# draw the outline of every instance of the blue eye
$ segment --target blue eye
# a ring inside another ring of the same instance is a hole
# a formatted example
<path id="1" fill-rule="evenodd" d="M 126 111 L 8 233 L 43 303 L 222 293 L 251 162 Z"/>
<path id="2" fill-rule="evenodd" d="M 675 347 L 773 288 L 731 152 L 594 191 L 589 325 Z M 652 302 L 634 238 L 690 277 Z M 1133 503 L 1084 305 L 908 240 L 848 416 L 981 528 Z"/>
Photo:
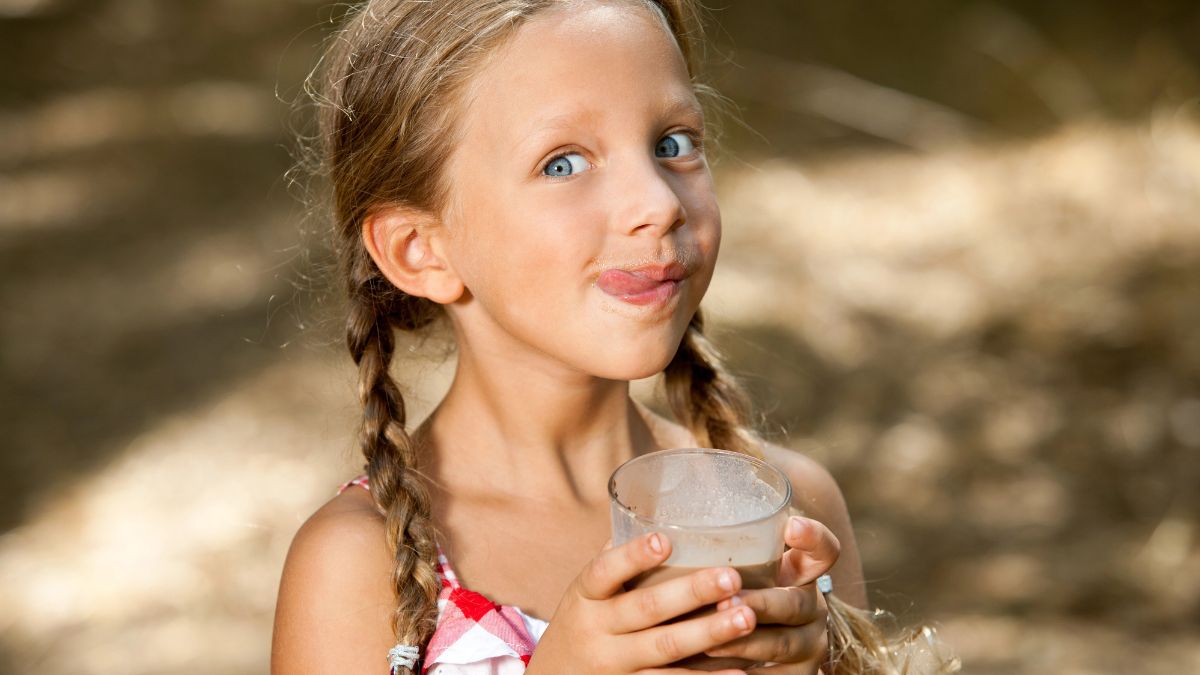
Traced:
<path id="1" fill-rule="evenodd" d="M 675 132 L 664 137 L 660 140 L 655 149 L 655 157 L 672 158 L 689 155 L 696 149 L 692 139 L 687 133 L 681 132 Z"/>
<path id="2" fill-rule="evenodd" d="M 580 153 L 568 153 L 554 158 L 546 164 L 543 170 L 543 175 L 549 176 L 560 177 L 569 176 L 587 170 L 590 166 L 586 159 Z"/>

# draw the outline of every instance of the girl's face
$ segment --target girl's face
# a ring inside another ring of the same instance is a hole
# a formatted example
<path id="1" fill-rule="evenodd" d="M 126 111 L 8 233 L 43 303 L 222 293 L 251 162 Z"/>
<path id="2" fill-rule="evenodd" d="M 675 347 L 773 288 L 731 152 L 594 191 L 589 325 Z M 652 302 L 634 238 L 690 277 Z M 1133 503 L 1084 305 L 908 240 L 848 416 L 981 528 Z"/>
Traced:
<path id="1" fill-rule="evenodd" d="M 659 373 L 673 356 L 711 278 L 719 246 L 721 221 L 709 169 L 699 142 L 704 122 L 681 53 L 659 18 L 636 3 L 619 0 L 577 3 L 546 12 L 523 26 L 472 80 L 460 121 L 462 134 L 446 168 L 451 187 L 446 256 L 468 289 L 462 299 L 447 308 L 468 348 L 492 351 L 511 359 L 552 361 L 595 376 L 627 380 Z"/>

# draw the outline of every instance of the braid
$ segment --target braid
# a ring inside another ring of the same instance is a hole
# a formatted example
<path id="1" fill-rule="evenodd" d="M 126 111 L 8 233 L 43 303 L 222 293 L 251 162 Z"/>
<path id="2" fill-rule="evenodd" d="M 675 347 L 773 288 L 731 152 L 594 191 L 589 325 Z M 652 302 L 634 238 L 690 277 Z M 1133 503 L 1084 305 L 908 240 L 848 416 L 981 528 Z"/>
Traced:
<path id="1" fill-rule="evenodd" d="M 429 322 L 431 303 L 402 293 L 380 276 L 373 263 L 365 256 L 359 256 L 350 273 L 350 308 L 347 329 L 347 341 L 352 356 L 359 367 L 359 394 L 364 410 L 360 441 L 373 498 L 386 517 L 388 546 L 395 551 L 395 566 L 392 580 L 398 603 L 391 623 L 398 643 L 423 646 L 435 629 L 440 584 L 436 571 L 437 554 L 428 492 L 414 471 L 418 450 L 405 429 L 406 410 L 400 389 L 388 372 L 394 349 L 393 325 L 416 326 Z M 422 307 L 426 310 L 411 313 L 384 311 L 389 307 Z M 393 321 L 396 316 L 409 316 L 406 321 Z"/>
<path id="2" fill-rule="evenodd" d="M 740 452 L 762 458 L 762 441 L 747 423 L 750 407 L 747 393 L 725 368 L 720 354 L 703 333 L 703 316 L 697 311 L 675 356 L 664 371 L 668 401 L 676 418 L 688 427 L 701 445 Z M 831 594 L 826 594 L 830 644 L 832 659 L 828 666 L 833 673 L 849 675 L 914 675 L 919 672 L 952 673 L 959 670 L 958 659 L 941 651 L 931 628 L 915 630 L 894 637 L 886 635 L 876 621 L 876 614 L 850 605 Z"/>
<path id="3" fill-rule="evenodd" d="M 761 440 L 748 423 L 750 405 L 747 393 L 725 368 L 721 354 L 703 333 L 703 316 L 698 309 L 690 323 L 678 351 L 665 370 L 665 384 L 668 402 L 675 417 L 691 431 L 699 444 L 709 447 L 732 450 L 762 458 Z"/>

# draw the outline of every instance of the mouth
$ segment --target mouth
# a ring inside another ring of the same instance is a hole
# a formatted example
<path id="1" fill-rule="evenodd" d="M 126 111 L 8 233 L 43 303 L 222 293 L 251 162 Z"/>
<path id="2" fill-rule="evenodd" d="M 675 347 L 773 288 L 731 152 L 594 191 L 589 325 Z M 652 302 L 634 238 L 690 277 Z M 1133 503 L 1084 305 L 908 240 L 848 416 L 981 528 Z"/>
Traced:
<path id="1" fill-rule="evenodd" d="M 637 305 L 648 305 L 664 303 L 677 294 L 679 288 L 690 273 L 684 266 L 678 263 L 672 263 L 665 265 L 651 265 L 628 269 L 610 269 L 603 272 L 595 284 L 604 292 L 627 303 Z"/>

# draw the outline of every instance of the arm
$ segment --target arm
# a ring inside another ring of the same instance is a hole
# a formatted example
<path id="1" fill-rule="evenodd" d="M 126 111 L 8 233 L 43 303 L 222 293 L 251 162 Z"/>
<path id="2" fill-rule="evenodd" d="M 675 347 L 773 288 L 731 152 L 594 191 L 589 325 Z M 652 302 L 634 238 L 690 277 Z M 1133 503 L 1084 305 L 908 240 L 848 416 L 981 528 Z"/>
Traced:
<path id="1" fill-rule="evenodd" d="M 768 443 L 764 450 L 765 459 L 786 473 L 793 484 L 793 505 L 802 515 L 819 521 L 831 530 L 840 543 L 840 555 L 830 571 L 834 584 L 834 593 L 845 602 L 863 609 L 867 609 L 867 594 L 861 560 L 844 497 L 832 475 L 819 464 L 801 453 Z"/>
<path id="2" fill-rule="evenodd" d="M 393 559 L 387 547 L 383 517 L 370 508 L 364 508 L 347 496 L 336 498 L 321 508 L 302 526 L 293 541 L 284 566 L 276 609 L 270 675 L 380 675 L 388 672 L 386 654 L 394 643 L 391 622 L 394 592 L 391 583 Z"/>

